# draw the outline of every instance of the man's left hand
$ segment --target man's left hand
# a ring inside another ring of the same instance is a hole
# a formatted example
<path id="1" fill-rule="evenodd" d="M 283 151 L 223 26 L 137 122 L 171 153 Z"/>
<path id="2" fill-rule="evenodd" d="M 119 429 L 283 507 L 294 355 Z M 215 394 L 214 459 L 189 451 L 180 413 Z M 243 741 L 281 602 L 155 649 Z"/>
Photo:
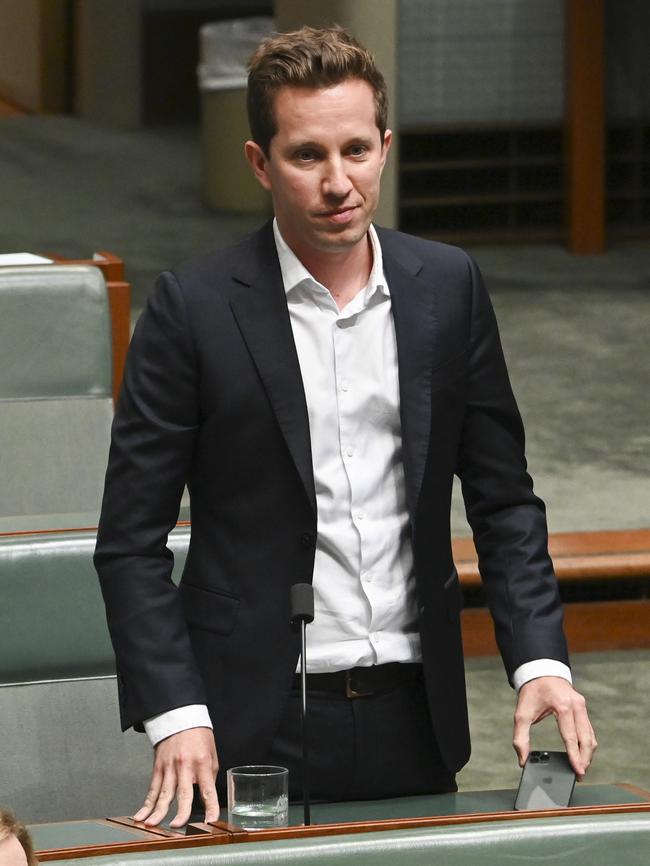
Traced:
<path id="1" fill-rule="evenodd" d="M 530 750 L 530 727 L 552 713 L 555 717 L 571 764 L 579 780 L 583 779 L 598 744 L 588 716 L 584 697 L 574 689 L 568 681 L 560 677 L 544 676 L 529 681 L 522 686 L 519 692 L 515 713 L 513 743 L 519 759 L 519 765 L 523 767 Z"/>

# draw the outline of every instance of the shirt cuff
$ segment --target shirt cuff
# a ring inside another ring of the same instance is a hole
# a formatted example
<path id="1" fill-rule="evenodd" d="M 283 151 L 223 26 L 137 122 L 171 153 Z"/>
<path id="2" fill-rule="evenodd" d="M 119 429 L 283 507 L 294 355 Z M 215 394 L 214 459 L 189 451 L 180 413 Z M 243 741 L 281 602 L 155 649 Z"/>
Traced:
<path id="1" fill-rule="evenodd" d="M 160 714 L 144 721 L 144 727 L 153 747 L 162 740 L 178 732 L 192 728 L 200 727 L 213 728 L 207 707 L 203 705 L 187 705 Z"/>
<path id="2" fill-rule="evenodd" d="M 553 659 L 537 659 L 523 664 L 516 669 L 512 677 L 512 683 L 517 693 L 524 684 L 531 680 L 544 676 L 557 676 L 565 679 L 572 684 L 572 675 L 569 667 L 563 663 Z"/>

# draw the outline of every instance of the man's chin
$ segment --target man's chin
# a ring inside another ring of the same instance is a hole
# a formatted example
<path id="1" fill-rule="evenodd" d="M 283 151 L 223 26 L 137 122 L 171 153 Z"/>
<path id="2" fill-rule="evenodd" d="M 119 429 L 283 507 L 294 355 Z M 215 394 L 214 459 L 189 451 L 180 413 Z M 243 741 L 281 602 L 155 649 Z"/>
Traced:
<path id="1" fill-rule="evenodd" d="M 335 225 L 319 231 L 315 233 L 315 245 L 325 251 L 342 251 L 353 248 L 366 237 L 369 225 L 369 222 L 362 225 L 343 225 L 339 226 Z"/>

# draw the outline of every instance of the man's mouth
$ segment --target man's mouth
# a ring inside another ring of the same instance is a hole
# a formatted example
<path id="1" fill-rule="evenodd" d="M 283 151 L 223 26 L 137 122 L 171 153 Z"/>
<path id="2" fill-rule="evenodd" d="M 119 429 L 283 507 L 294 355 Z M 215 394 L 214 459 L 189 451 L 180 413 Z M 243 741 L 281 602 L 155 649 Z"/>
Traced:
<path id="1" fill-rule="evenodd" d="M 357 207 L 358 206 L 347 206 L 320 213 L 319 216 L 328 220 L 336 224 L 344 224 L 350 221 Z"/>

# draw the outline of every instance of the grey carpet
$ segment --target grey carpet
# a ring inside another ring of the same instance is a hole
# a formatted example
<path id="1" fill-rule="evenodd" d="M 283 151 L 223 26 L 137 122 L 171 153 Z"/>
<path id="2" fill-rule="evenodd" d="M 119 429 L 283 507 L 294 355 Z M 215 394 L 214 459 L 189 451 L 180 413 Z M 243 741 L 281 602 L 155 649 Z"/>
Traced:
<path id="1" fill-rule="evenodd" d="M 122 256 L 133 286 L 133 307 L 140 309 L 155 275 L 163 268 L 216 244 L 226 244 L 240 237 L 256 225 L 256 219 L 211 213 L 201 202 L 198 133 L 193 129 L 124 131 L 102 128 L 70 117 L 42 116 L 0 119 L 0 251 L 56 252 L 69 257 L 84 256 L 103 248 Z"/>
<path id="2" fill-rule="evenodd" d="M 602 256 L 574 257 L 558 246 L 475 247 L 474 252 L 494 299 L 513 382 L 527 428 L 529 461 L 539 494 L 547 501 L 550 527 L 554 531 L 648 526 L 649 427 L 650 244 L 625 244 Z M 109 249 L 123 257 L 133 288 L 134 317 L 138 314 L 155 275 L 162 269 L 212 245 L 230 243 L 256 226 L 258 219 L 210 211 L 201 202 L 198 133 L 195 129 L 127 131 L 100 128 L 71 117 L 2 118 L 0 125 L 0 251 L 55 251 L 68 256 L 85 256 L 97 249 Z M 454 496 L 453 527 L 457 534 L 468 533 L 459 496 Z"/>
<path id="3" fill-rule="evenodd" d="M 647 747 L 650 710 L 650 651 L 621 651 L 616 653 L 588 653 L 575 655 L 572 662 L 575 686 L 587 697 L 590 716 L 599 744 L 594 761 L 584 783 L 628 782 L 650 790 L 650 754 Z M 515 697 L 507 682 L 500 660 L 495 658 L 468 660 L 467 665 L 467 683 L 473 752 L 469 763 L 459 776 L 459 787 L 463 790 L 517 787 L 520 772 L 511 743 Z M 533 728 L 531 739 L 532 749 L 561 749 L 562 745 L 554 719 L 549 717 Z"/>

